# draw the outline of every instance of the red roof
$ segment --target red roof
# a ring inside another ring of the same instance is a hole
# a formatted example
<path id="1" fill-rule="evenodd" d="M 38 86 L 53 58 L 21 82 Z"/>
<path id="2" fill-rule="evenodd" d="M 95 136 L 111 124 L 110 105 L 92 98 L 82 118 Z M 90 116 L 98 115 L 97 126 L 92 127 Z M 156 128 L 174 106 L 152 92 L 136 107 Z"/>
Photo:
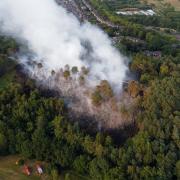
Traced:
<path id="1" fill-rule="evenodd" d="M 30 169 L 27 165 L 24 165 L 23 172 L 29 176 L 31 174 Z"/>

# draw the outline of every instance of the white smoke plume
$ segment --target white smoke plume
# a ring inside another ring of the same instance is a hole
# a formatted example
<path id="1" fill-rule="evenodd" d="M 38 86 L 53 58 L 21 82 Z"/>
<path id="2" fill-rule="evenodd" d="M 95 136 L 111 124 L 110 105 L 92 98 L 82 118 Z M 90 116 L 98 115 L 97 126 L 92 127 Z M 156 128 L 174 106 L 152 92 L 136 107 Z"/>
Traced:
<path id="1" fill-rule="evenodd" d="M 115 87 L 119 90 L 121 89 L 123 80 L 125 79 L 127 68 L 124 62 L 124 57 L 112 46 L 111 42 L 105 33 L 95 26 L 87 22 L 82 24 L 79 22 L 75 16 L 69 13 L 62 7 L 58 6 L 54 0 L 0 0 L 0 31 L 6 33 L 21 41 L 26 43 L 29 49 L 34 55 L 34 59 L 37 63 L 41 62 L 46 70 L 46 77 L 50 76 L 52 70 L 56 71 L 68 64 L 70 67 L 75 66 L 80 67 L 84 66 L 90 68 L 89 78 L 89 82 L 95 85 L 101 80 L 107 80 Z M 20 58 L 21 63 L 25 64 L 27 59 L 28 58 Z"/>

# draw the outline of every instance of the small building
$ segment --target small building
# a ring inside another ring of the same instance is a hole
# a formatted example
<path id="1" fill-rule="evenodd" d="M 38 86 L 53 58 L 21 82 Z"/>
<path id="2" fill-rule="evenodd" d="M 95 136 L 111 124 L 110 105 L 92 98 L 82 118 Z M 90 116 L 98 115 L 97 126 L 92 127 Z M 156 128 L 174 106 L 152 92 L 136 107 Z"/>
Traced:
<path id="1" fill-rule="evenodd" d="M 23 170 L 23 171 L 26 175 L 30 176 L 31 174 L 30 168 L 26 165 L 24 165 Z"/>

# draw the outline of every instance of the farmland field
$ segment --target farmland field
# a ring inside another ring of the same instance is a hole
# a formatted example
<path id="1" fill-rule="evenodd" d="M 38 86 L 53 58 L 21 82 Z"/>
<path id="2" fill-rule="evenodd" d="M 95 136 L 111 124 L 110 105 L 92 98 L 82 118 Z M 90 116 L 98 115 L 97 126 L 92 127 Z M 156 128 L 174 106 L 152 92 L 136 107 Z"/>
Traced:
<path id="1" fill-rule="evenodd" d="M 156 4 L 154 5 L 158 7 L 160 4 L 161 3 L 170 3 L 178 12 L 180 9 L 180 0 L 164 0 L 160 1 L 156 0 L 147 0 L 145 1 L 149 3 L 147 4 Z M 145 0 L 141 0 L 143 1 Z"/>

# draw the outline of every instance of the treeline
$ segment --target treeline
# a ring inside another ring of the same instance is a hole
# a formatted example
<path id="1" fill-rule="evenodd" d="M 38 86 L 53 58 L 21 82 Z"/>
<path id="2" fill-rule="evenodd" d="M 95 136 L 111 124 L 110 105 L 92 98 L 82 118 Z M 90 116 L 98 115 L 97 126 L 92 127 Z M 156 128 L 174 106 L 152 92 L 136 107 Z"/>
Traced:
<path id="1" fill-rule="evenodd" d="M 16 64 L 14 61 L 10 60 L 9 56 L 10 56 L 15 53 L 18 49 L 18 46 L 14 39 L 4 36 L 1 36 L 0 34 L 0 77 L 4 75 L 4 74 L 12 69 L 13 69 Z"/>
<path id="2" fill-rule="evenodd" d="M 137 53 L 142 52 L 146 50 L 153 51 L 161 51 L 161 54 L 164 55 L 178 56 L 178 55 L 180 52 L 179 48 L 179 44 L 174 37 L 165 35 L 160 35 L 159 33 L 151 32 L 153 31 L 146 32 L 141 29 L 138 28 L 133 31 L 127 27 L 127 30 L 124 34 L 123 32 L 124 37 L 121 41 L 120 43 L 124 48 L 126 52 Z M 135 43 L 133 39 L 134 38 L 129 37 L 131 38 L 125 37 L 129 35 L 128 31 L 131 31 L 131 36 L 133 32 L 133 36 L 137 38 L 136 41 Z"/>
<path id="3" fill-rule="evenodd" d="M 0 54 L 3 55 L 10 55 L 16 51 L 18 50 L 18 45 L 15 40 L 11 38 L 0 34 Z"/>
<path id="4" fill-rule="evenodd" d="M 167 77 L 172 77 L 178 79 L 179 79 L 179 74 L 180 70 L 179 63 L 179 56 L 176 57 L 176 58 L 169 56 L 168 56 L 161 58 L 156 58 L 148 57 L 142 54 L 136 54 L 133 58 L 133 60 L 130 66 L 130 67 L 132 71 L 137 73 L 138 74 L 140 83 L 145 84 L 149 86 L 151 86 L 151 83 L 156 80 L 162 80 Z"/>

